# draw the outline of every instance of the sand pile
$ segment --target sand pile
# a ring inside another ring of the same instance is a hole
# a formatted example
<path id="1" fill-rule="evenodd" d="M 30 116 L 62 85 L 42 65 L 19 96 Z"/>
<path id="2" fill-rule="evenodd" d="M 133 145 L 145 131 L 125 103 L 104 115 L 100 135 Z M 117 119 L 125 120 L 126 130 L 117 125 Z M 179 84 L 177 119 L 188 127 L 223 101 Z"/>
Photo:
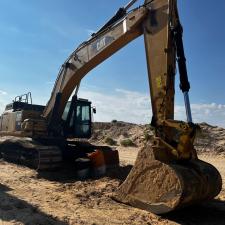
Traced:
<path id="1" fill-rule="evenodd" d="M 130 139 L 134 143 L 134 147 L 139 150 L 147 141 L 150 141 L 153 136 L 154 129 L 149 125 L 139 125 L 130 123 L 120 122 L 113 122 L 109 123 L 95 122 L 93 128 L 93 135 L 90 141 L 100 144 L 108 144 L 105 139 L 109 138 L 113 139 L 116 143 L 111 145 L 121 146 L 121 141 Z M 203 152 L 221 154 L 225 154 L 225 129 L 215 126 L 204 123 L 199 124 L 201 129 L 198 131 L 195 143 L 195 146 L 198 152 L 203 153 Z"/>
<path id="2" fill-rule="evenodd" d="M 196 149 L 200 152 L 214 153 L 219 154 L 225 154 L 225 129 L 220 127 L 214 126 L 212 126 L 206 123 L 202 123 L 200 124 L 199 124 L 201 129 L 197 134 L 195 145 Z"/>
<path id="3" fill-rule="evenodd" d="M 110 138 L 116 141 L 116 145 L 120 145 L 120 142 L 124 140 L 128 140 L 128 139 L 132 141 L 136 147 L 142 146 L 143 142 L 149 140 L 153 135 L 153 130 L 151 126 L 149 125 L 141 125 L 129 123 L 119 121 L 117 122 L 105 123 L 101 122 L 97 122 L 93 124 L 93 133 L 92 137 L 90 141 L 98 143 L 104 143 L 108 144 L 104 141 L 108 138 Z"/>

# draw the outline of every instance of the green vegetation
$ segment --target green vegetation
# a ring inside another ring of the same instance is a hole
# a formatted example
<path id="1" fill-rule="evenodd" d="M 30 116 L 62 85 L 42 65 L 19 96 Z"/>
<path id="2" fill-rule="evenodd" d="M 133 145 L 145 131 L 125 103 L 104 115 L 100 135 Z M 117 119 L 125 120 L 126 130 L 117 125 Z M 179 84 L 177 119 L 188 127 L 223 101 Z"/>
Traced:
<path id="1" fill-rule="evenodd" d="M 130 139 L 125 139 L 120 141 L 121 146 L 126 147 L 134 147 L 135 146 L 134 142 Z"/>
<path id="2" fill-rule="evenodd" d="M 117 145 L 117 142 L 113 139 L 109 137 L 108 136 L 105 140 L 105 143 L 108 145 L 113 146 Z"/>

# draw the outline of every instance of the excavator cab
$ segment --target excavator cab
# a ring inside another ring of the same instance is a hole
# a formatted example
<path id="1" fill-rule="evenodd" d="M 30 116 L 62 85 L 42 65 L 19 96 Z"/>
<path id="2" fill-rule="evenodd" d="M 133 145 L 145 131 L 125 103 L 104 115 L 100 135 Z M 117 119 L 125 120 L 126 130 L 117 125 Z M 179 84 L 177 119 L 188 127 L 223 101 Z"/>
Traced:
<path id="1" fill-rule="evenodd" d="M 69 138 L 89 138 L 91 137 L 92 123 L 92 113 L 91 102 L 85 99 L 78 99 L 77 96 L 74 96 L 71 101 L 68 101 L 63 114 L 62 118 L 64 122 L 64 135 Z"/>

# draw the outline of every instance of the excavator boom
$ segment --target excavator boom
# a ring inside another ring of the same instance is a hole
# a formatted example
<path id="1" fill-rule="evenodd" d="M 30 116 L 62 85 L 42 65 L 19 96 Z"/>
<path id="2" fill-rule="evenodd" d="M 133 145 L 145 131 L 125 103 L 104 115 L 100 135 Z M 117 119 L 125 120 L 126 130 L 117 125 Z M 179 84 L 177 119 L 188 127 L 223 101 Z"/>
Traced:
<path id="1" fill-rule="evenodd" d="M 48 118 L 54 110 L 54 107 L 57 108 L 57 117 L 61 117 L 65 107 L 66 103 L 74 89 L 79 84 L 81 80 L 87 73 L 116 52 L 132 41 L 144 33 L 141 25 L 144 19 L 147 15 L 148 10 L 144 7 L 139 8 L 134 10 L 128 14 L 118 21 L 103 30 L 95 35 L 89 40 L 81 44 L 70 56 L 62 66 L 57 79 L 54 86 L 50 99 L 45 108 L 43 115 L 46 118 Z"/>

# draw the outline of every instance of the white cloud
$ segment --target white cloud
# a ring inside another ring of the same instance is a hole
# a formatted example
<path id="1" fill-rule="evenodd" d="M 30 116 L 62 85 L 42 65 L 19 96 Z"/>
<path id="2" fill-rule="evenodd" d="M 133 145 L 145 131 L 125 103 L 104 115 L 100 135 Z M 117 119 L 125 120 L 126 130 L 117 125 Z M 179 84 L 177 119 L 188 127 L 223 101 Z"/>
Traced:
<path id="1" fill-rule="evenodd" d="M 4 110 L 7 103 L 6 104 L 5 98 L 1 98 L 0 101 L 0 116 Z M 0 93 L 0 98 L 2 94 L 1 95 L 1 90 Z M 5 95 L 4 93 L 3 95 Z"/>
<path id="2" fill-rule="evenodd" d="M 110 121 L 114 119 L 130 122 L 139 123 L 150 123 L 152 114 L 151 109 L 150 96 L 147 94 L 120 89 L 116 89 L 113 93 L 107 93 L 104 91 L 99 91 L 95 89 L 94 91 L 89 87 L 81 88 L 79 95 L 80 97 L 89 99 L 97 109 L 97 113 L 95 116 L 95 121 Z M 204 104 L 200 103 L 196 103 L 191 105 L 193 117 L 194 122 L 198 123 L 201 122 L 206 122 L 210 124 L 225 127 L 225 105 L 221 104 L 212 103 Z M 184 106 L 180 105 L 175 105 L 175 119 L 182 120 L 186 121 L 186 115 Z"/>
<path id="3" fill-rule="evenodd" d="M 97 109 L 97 114 L 95 114 L 94 119 L 96 121 L 110 121 L 114 119 L 123 121 L 136 123 L 141 124 L 146 123 L 150 123 L 152 115 L 151 108 L 150 96 L 148 94 L 121 89 L 116 89 L 112 92 L 105 90 L 99 90 L 98 87 L 87 85 L 89 86 L 81 87 L 79 93 L 79 97 L 89 99 L 94 107 L 95 105 Z M 206 122 L 210 124 L 225 127 L 225 105 L 223 104 L 210 103 L 206 104 L 200 103 L 191 104 L 193 120 L 197 123 L 202 122 Z M 0 113 L 4 112 L 5 105 L 11 102 L 12 97 L 4 91 L 0 89 Z M 185 109 L 183 105 L 175 105 L 175 119 L 186 121 L 186 116 Z M 49 84 L 53 85 L 50 81 Z"/>
<path id="4" fill-rule="evenodd" d="M 7 95 L 7 92 L 3 91 L 4 90 L 0 90 L 0 95 Z"/>
<path id="5" fill-rule="evenodd" d="M 194 122 L 206 122 L 210 124 L 219 126 L 224 127 L 225 127 L 225 105 L 221 104 L 211 103 L 206 104 L 201 103 L 197 104 L 193 104 L 191 105 L 193 118 Z M 184 106 L 176 106 L 175 108 L 175 112 L 177 116 L 178 119 L 184 119 L 185 117 L 185 110 Z"/>
<path id="6" fill-rule="evenodd" d="M 151 116 L 150 97 L 147 95 L 138 92 L 134 92 L 120 89 L 116 89 L 114 93 L 110 94 L 106 94 L 102 92 L 95 91 L 89 90 L 85 88 L 85 89 L 80 90 L 79 97 L 86 98 L 92 101 L 93 105 L 97 107 L 97 113 L 95 116 L 95 121 L 110 121 L 114 119 L 128 122 L 141 123 L 149 123 L 151 120 Z"/>
<path id="7" fill-rule="evenodd" d="M 0 102 L 0 116 L 2 114 L 4 110 L 6 105 L 1 101 Z"/>
<path id="8" fill-rule="evenodd" d="M 48 81 L 44 83 L 47 85 L 52 85 L 56 82 L 52 81 Z"/>
<path id="9" fill-rule="evenodd" d="M 0 115 L 2 114 L 5 109 L 5 106 L 11 102 L 12 102 L 13 96 L 6 92 L 7 91 L 0 90 Z"/>

